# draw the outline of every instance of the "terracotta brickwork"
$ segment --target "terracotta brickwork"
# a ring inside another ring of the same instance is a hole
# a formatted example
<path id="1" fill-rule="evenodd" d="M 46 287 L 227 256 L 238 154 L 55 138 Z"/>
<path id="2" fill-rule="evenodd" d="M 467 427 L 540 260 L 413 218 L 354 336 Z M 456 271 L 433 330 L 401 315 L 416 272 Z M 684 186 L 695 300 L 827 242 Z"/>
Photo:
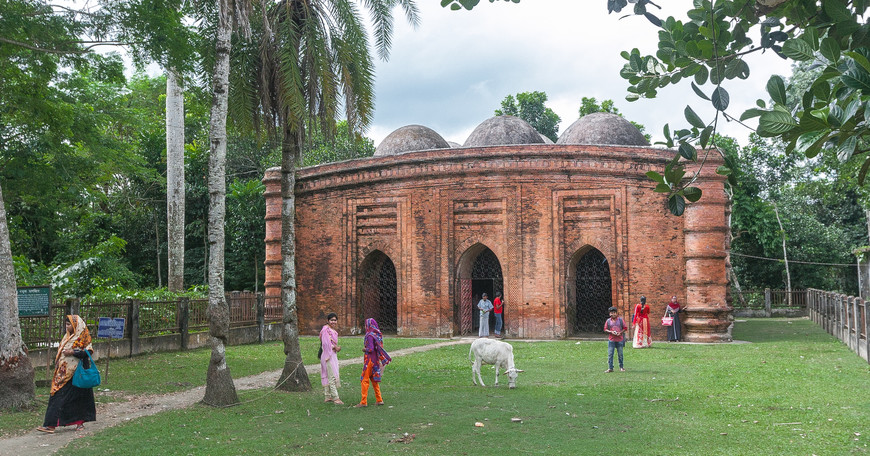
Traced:
<path id="1" fill-rule="evenodd" d="M 481 281 L 474 275 L 483 251 L 493 252 L 501 275 L 493 284 L 505 297 L 505 331 L 510 338 L 563 338 L 604 324 L 599 309 L 614 304 L 627 321 L 642 294 L 652 306 L 653 338 L 664 339 L 665 329 L 658 324 L 671 294 L 691 309 L 684 318 L 686 341 L 730 341 L 731 309 L 726 302 L 725 262 L 727 233 L 724 179 L 713 172 L 719 163 L 708 160 L 697 185 L 705 192 L 700 202 L 690 205 L 682 218 L 668 214 L 665 196 L 655 192 L 645 173 L 650 170 L 662 171 L 673 151 L 650 147 L 535 144 L 531 145 L 429 150 L 324 165 L 298 170 L 296 191 L 298 318 L 301 333 L 316 334 L 328 312 L 336 312 L 345 333 L 358 333 L 370 302 L 386 302 L 381 296 L 388 292 L 395 301 L 395 333 L 404 336 L 453 336 L 470 330 Z M 267 207 L 267 296 L 280 298 L 280 171 L 269 169 L 265 178 Z M 604 272 L 606 281 L 587 286 L 588 266 Z M 609 288 L 609 299 L 590 304 L 586 298 Z M 365 272 L 391 262 L 386 276 Z M 597 264 L 590 263 L 590 251 L 604 256 Z M 380 277 L 380 289 L 367 285 Z"/>

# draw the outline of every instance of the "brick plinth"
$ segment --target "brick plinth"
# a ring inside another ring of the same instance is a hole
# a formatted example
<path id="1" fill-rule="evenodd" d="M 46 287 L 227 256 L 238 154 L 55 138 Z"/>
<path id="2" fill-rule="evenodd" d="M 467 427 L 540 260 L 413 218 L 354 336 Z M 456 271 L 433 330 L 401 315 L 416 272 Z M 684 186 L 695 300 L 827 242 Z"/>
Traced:
<path id="1" fill-rule="evenodd" d="M 498 281 L 491 281 L 505 294 L 505 327 L 508 337 L 559 338 L 586 332 L 601 335 L 607 306 L 615 305 L 626 319 L 642 294 L 652 306 L 652 322 L 661 318 L 666 303 L 673 294 L 690 308 L 685 333 L 694 340 L 729 340 L 730 309 L 725 302 L 725 214 L 724 179 L 704 170 L 697 184 L 705 191 L 702 201 L 691 205 L 682 218 L 667 213 L 665 196 L 654 192 L 645 172 L 663 170 L 673 151 L 649 147 L 552 145 L 548 144 L 431 150 L 341 162 L 298 170 L 296 191 L 298 312 L 300 332 L 315 335 L 328 312 L 337 312 L 342 334 L 360 333 L 363 313 L 370 312 L 386 291 L 369 286 L 373 280 L 395 288 L 395 331 L 398 335 L 445 337 L 467 332 L 472 324 L 476 258 L 488 249 L 497 260 Z M 280 172 L 274 168 L 265 175 L 267 208 L 267 295 L 280 296 Z M 663 340 L 666 328 L 654 324 L 653 337 Z M 593 280 L 587 274 L 610 274 Z M 373 270 L 390 272 L 386 275 L 371 275 Z"/>

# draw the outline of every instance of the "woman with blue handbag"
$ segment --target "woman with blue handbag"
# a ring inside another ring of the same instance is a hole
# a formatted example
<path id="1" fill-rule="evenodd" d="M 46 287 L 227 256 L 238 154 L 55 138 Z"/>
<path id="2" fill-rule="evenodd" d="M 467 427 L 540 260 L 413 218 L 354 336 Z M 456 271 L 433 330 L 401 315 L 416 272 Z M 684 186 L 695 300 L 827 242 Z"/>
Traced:
<path id="1" fill-rule="evenodd" d="M 81 375 L 87 371 L 95 371 L 95 366 L 90 355 L 93 351 L 90 334 L 83 319 L 77 315 L 68 315 L 65 324 L 66 332 L 59 345 L 55 360 L 55 370 L 51 385 L 50 396 L 43 425 L 37 428 L 39 432 L 54 433 L 57 426 L 65 426 L 76 425 L 75 431 L 84 430 L 83 422 L 95 421 L 96 417 L 93 383 L 99 384 L 99 379 L 89 380 Z M 73 380 L 77 370 L 82 370 L 77 377 Z M 76 382 L 84 387 L 75 386 Z"/>

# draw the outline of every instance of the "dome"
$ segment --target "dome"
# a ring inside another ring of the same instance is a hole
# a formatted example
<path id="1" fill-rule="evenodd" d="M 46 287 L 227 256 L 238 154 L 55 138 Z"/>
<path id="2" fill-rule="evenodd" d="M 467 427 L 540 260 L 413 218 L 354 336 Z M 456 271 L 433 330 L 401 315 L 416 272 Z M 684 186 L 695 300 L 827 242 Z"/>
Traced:
<path id="1" fill-rule="evenodd" d="M 452 148 L 457 148 L 462 147 L 462 145 L 458 143 L 451 141 L 447 141 L 449 146 Z"/>
<path id="2" fill-rule="evenodd" d="M 541 144 L 544 142 L 541 138 L 540 134 L 529 124 L 525 121 L 517 117 L 506 115 L 490 118 L 478 125 L 475 129 L 469 136 L 464 145 L 465 147 L 524 144 Z"/>
<path id="3" fill-rule="evenodd" d="M 611 145 L 644 146 L 648 147 L 649 143 L 640 131 L 628 121 L 620 116 L 614 114 L 598 112 L 583 116 L 566 129 L 564 133 L 558 138 L 557 144 L 588 144 Z"/>
<path id="4" fill-rule="evenodd" d="M 450 147 L 446 140 L 439 134 L 433 130 L 427 127 L 419 125 L 409 125 L 398 128 L 381 141 L 376 150 L 373 156 L 383 156 L 394 155 L 414 151 L 446 148 Z"/>
<path id="5" fill-rule="evenodd" d="M 546 136 L 542 134 L 540 134 L 541 139 L 543 140 L 544 144 L 554 144 L 554 143 L 551 139 Z"/>

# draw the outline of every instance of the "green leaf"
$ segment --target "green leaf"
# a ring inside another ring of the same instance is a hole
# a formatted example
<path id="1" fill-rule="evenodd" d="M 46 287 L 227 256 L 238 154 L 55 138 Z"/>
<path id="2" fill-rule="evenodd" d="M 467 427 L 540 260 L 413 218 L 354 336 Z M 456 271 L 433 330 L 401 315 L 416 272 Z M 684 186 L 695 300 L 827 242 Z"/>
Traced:
<path id="1" fill-rule="evenodd" d="M 719 86 L 713 92 L 711 101 L 715 109 L 719 111 L 725 111 L 728 106 L 730 101 L 730 97 L 727 91 L 723 87 Z"/>
<path id="2" fill-rule="evenodd" d="M 841 76 L 841 80 L 847 87 L 859 90 L 865 93 L 870 93 L 870 74 L 861 67 L 853 67 Z"/>
<path id="3" fill-rule="evenodd" d="M 687 200 L 691 202 L 697 202 L 701 198 L 702 194 L 702 189 L 695 187 L 686 187 L 682 193 Z"/>
<path id="4" fill-rule="evenodd" d="M 691 82 L 691 87 L 696 94 L 697 95 L 701 98 L 708 101 L 711 99 L 693 82 Z"/>
<path id="5" fill-rule="evenodd" d="M 694 74 L 694 78 L 695 82 L 699 85 L 704 85 L 707 81 L 709 72 L 707 68 L 703 66 L 701 66 L 698 71 Z"/>
<path id="6" fill-rule="evenodd" d="M 648 171 L 646 174 L 647 177 L 655 182 L 663 184 L 665 182 L 663 176 L 657 172 L 653 171 Z"/>
<path id="7" fill-rule="evenodd" d="M 862 166 L 859 172 L 858 177 L 858 181 L 859 185 L 864 185 L 864 183 L 867 173 L 870 168 L 870 156 L 868 156 Z"/>
<path id="8" fill-rule="evenodd" d="M 862 67 L 866 71 L 870 72 L 870 62 L 863 54 L 856 52 L 851 51 L 844 54 L 850 57 Z"/>
<path id="9" fill-rule="evenodd" d="M 792 39 L 786 40 L 782 47 L 782 53 L 794 60 L 801 61 L 813 60 L 814 56 L 813 50 L 810 44 L 801 39 L 796 39 Z"/>
<path id="10" fill-rule="evenodd" d="M 723 165 L 719 165 L 716 170 L 716 174 L 723 175 L 729 175 L 733 172 L 732 171 L 730 167 Z"/>
<path id="11" fill-rule="evenodd" d="M 787 105 L 786 98 L 787 100 L 785 86 L 782 78 L 777 75 L 772 75 L 768 81 L 766 87 L 768 93 L 773 101 L 780 104 Z"/>
<path id="12" fill-rule="evenodd" d="M 685 174 L 684 166 L 678 163 L 669 163 L 665 169 L 665 179 L 667 183 L 674 185 L 679 185 L 680 182 Z"/>
<path id="13" fill-rule="evenodd" d="M 820 51 L 823 56 L 831 62 L 834 63 L 839 59 L 841 50 L 837 40 L 831 37 L 825 37 L 821 42 L 820 47 Z"/>
<path id="14" fill-rule="evenodd" d="M 709 125 L 702 130 L 700 136 L 700 144 L 702 148 L 706 148 L 713 130 L 713 126 Z"/>
<path id="15" fill-rule="evenodd" d="M 849 160 L 852 156 L 857 146 L 857 136 L 848 136 L 838 148 L 837 153 L 837 157 L 841 162 L 845 162 Z"/>
<path id="16" fill-rule="evenodd" d="M 838 105 L 835 104 L 830 107 L 830 110 L 826 120 L 832 127 L 837 128 L 843 125 L 845 122 L 844 114 L 845 114 L 844 110 Z"/>
<path id="17" fill-rule="evenodd" d="M 814 51 L 818 50 L 819 46 L 819 35 L 817 27 L 806 27 L 803 33 L 800 38 L 810 45 Z"/>
<path id="18" fill-rule="evenodd" d="M 690 144 L 686 142 L 681 142 L 678 149 L 681 156 L 685 159 L 695 161 L 697 157 L 697 152 L 695 148 Z"/>
<path id="19" fill-rule="evenodd" d="M 759 116 L 768 111 L 762 109 L 750 108 L 741 115 L 739 121 L 743 121 Z"/>
<path id="20" fill-rule="evenodd" d="M 704 128 L 706 125 L 688 104 L 684 110 L 684 114 L 687 121 L 693 126 L 697 128 Z"/>
<path id="21" fill-rule="evenodd" d="M 630 57 L 630 61 L 631 69 L 636 72 L 640 72 L 644 70 L 642 59 L 638 53 L 633 52 Z"/>
<path id="22" fill-rule="evenodd" d="M 664 183 L 660 183 L 655 187 L 654 191 L 660 193 L 670 193 L 671 189 L 671 188 L 668 184 Z"/>
<path id="23" fill-rule="evenodd" d="M 793 117 L 787 113 L 780 111 L 769 111 L 762 114 L 759 120 L 759 134 L 766 132 L 770 134 L 777 135 L 788 131 L 797 126 L 797 123 Z"/>
<path id="24" fill-rule="evenodd" d="M 671 213 L 676 216 L 680 216 L 684 213 L 686 204 L 684 198 L 680 195 L 676 194 L 670 196 L 668 200 L 668 207 Z"/>
<path id="25" fill-rule="evenodd" d="M 823 1 L 821 6 L 824 11 L 834 22 L 849 21 L 854 21 L 854 18 L 846 5 L 846 2 L 836 1 Z"/>
<path id="26" fill-rule="evenodd" d="M 818 154 L 820 147 L 821 141 L 827 137 L 828 130 L 822 130 L 818 131 L 813 131 L 802 134 L 796 139 L 795 152 L 805 155 L 813 154 L 811 155 L 814 156 Z"/>

